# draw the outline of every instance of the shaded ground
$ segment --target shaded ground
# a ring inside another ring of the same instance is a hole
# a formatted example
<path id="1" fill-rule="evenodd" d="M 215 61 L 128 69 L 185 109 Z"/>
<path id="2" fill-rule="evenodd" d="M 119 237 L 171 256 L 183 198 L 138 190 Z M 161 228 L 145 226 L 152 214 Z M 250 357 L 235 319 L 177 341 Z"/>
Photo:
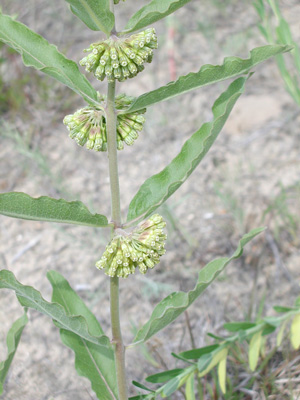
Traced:
<path id="1" fill-rule="evenodd" d="M 273 304 L 291 305 L 299 293 L 300 263 L 299 237 L 300 199 L 300 111 L 286 93 L 274 61 L 269 61 L 257 69 L 217 141 L 201 165 L 161 211 L 168 221 L 168 251 L 157 268 L 145 277 L 137 275 L 121 283 L 121 312 L 125 343 L 131 342 L 134 327 L 147 321 L 155 304 L 172 290 L 187 290 L 193 287 L 199 269 L 214 257 L 231 255 L 241 234 L 263 224 L 269 227 L 268 233 L 248 246 L 242 259 L 230 265 L 225 272 L 190 309 L 189 314 L 197 347 L 206 344 L 206 332 L 217 332 L 225 321 L 243 319 L 250 309 L 253 318 L 265 295 L 264 313 L 269 313 Z M 51 80 L 23 67 L 19 56 L 2 49 L 6 62 L 0 65 L 0 73 L 5 84 L 0 109 L 2 111 L 0 191 L 25 191 L 33 196 L 46 195 L 82 200 L 93 210 L 110 215 L 108 168 L 106 154 L 95 154 L 79 147 L 69 139 L 62 118 L 83 104 L 80 99 Z M 50 285 L 45 276 L 47 270 L 54 269 L 63 274 L 92 308 L 105 330 L 109 329 L 108 279 L 93 266 L 106 245 L 109 232 L 95 229 L 16 220 L 0 217 L 0 265 L 14 272 L 21 282 L 38 288 L 48 300 L 51 295 Z M 228 0 L 220 6 L 218 1 L 192 2 L 168 21 L 175 27 L 175 58 L 177 75 L 195 71 L 204 63 L 220 63 L 226 55 L 247 56 L 250 48 L 264 44 L 256 26 L 257 18 L 249 2 Z M 146 127 L 136 145 L 119 153 L 122 211 L 125 217 L 129 202 L 145 179 L 163 168 L 179 151 L 185 140 L 211 117 L 211 107 L 226 83 L 205 88 L 148 110 Z M 75 375 L 73 353 L 61 345 L 57 330 L 47 318 L 31 310 L 29 324 L 25 330 L 2 397 L 6 400 L 68 400 L 78 400 L 94 398 L 88 381 Z M 19 19 L 54 43 L 71 58 L 78 61 L 82 56 L 81 51 L 97 38 L 69 13 L 64 2 L 33 1 L 25 8 L 21 1 L 4 1 L 3 11 L 10 14 L 17 13 Z M 149 342 L 148 349 L 156 360 L 156 367 L 145 361 L 139 349 L 127 351 L 129 378 L 141 381 L 149 374 L 175 365 L 170 353 L 182 351 L 191 347 L 186 321 L 183 316 Z M 122 85 L 121 90 L 136 96 L 171 80 L 168 62 L 168 50 L 172 44 L 168 40 L 166 22 L 156 23 L 160 47 L 154 60 L 138 78 Z M 0 291 L 0 360 L 6 352 L 5 337 L 10 325 L 22 312 L 12 292 Z M 295 1 L 281 1 L 284 13 L 291 25 L 296 41 L 300 40 L 300 5 Z M 125 21 L 124 10 L 132 11 L 134 2 L 119 5 L 119 21 Z M 299 387 L 293 383 L 294 397 L 299 393 Z M 96 83 L 100 91 L 105 90 L 105 83 Z M 265 398 L 258 387 L 259 398 Z M 174 399 L 184 398 L 180 392 Z M 145 366 L 143 370 L 138 366 L 142 362 Z"/>

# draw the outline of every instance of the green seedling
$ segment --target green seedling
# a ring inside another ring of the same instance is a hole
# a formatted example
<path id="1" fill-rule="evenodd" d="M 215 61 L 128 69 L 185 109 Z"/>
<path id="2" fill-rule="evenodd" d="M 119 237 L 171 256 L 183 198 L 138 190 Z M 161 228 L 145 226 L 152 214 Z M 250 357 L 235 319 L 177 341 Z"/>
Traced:
<path id="1" fill-rule="evenodd" d="M 236 388 L 233 382 L 235 377 L 233 371 L 243 368 L 250 378 L 243 381 L 242 389 L 250 390 L 256 378 L 255 372 L 261 372 L 262 387 L 266 396 L 277 391 L 275 381 L 276 376 L 264 376 L 263 371 L 283 342 L 284 336 L 289 337 L 292 348 L 297 351 L 300 347 L 300 309 L 299 300 L 296 300 L 295 305 L 291 307 L 275 306 L 274 310 L 279 315 L 272 317 L 265 317 L 256 322 L 245 321 L 228 323 L 222 327 L 230 334 L 220 337 L 210 334 L 215 339 L 213 343 L 205 347 L 193 349 L 172 355 L 185 363 L 184 367 L 162 372 L 147 377 L 146 382 L 155 384 L 165 383 L 156 389 L 148 388 L 149 393 L 144 398 L 149 400 L 170 396 L 181 388 L 185 387 L 186 399 L 203 398 L 203 388 L 213 398 L 242 399 L 245 392 Z M 267 338 L 276 331 L 276 346 L 266 353 L 265 346 Z M 210 375 L 211 379 L 205 382 L 196 390 L 195 377 L 202 379 L 206 378 Z M 230 375 L 227 377 L 227 363 L 230 363 Z"/>

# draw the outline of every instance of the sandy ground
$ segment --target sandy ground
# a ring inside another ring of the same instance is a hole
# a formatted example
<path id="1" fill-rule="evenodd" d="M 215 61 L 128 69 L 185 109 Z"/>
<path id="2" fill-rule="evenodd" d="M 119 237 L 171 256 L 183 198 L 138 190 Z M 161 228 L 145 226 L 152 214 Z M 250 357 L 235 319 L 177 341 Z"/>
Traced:
<path id="1" fill-rule="evenodd" d="M 168 221 L 167 253 L 158 267 L 146 276 L 136 275 L 121 283 L 121 305 L 122 327 L 126 344 L 132 340 L 134 328 L 147 321 L 155 304 L 171 291 L 192 289 L 199 270 L 211 259 L 232 254 L 241 234 L 264 224 L 269 230 L 248 246 L 242 258 L 230 265 L 222 275 L 188 311 L 197 347 L 208 343 L 207 332 L 218 333 L 225 320 L 242 320 L 252 307 L 252 319 L 265 295 L 263 314 L 270 314 L 273 304 L 291 305 L 299 294 L 300 262 L 299 235 L 300 201 L 300 114 L 299 109 L 285 91 L 275 63 L 271 60 L 256 68 L 243 96 L 239 100 L 220 136 L 200 166 L 160 211 Z M 65 115 L 75 111 L 83 102 L 59 84 L 23 67 L 19 56 L 2 50 L 9 62 L 0 64 L 0 73 L 10 93 L 1 106 L 0 191 L 25 191 L 33 196 L 45 195 L 81 200 L 94 211 L 109 215 L 110 206 L 107 156 L 103 154 L 96 154 L 79 147 L 69 139 L 62 120 Z M 109 333 L 109 315 L 108 278 L 94 267 L 95 261 L 99 259 L 109 237 L 107 230 L 16 220 L 0 216 L 0 252 L 1 268 L 10 269 L 23 284 L 33 285 L 49 300 L 51 296 L 51 287 L 45 276 L 48 270 L 55 269 L 64 275 L 96 314 L 104 329 Z M 200 4 L 195 0 L 167 21 L 175 28 L 175 60 L 177 76 L 196 70 L 204 63 L 220 64 L 226 55 L 246 57 L 251 48 L 265 44 L 256 27 L 257 17 L 249 1 L 204 1 Z M 122 210 L 124 217 L 131 199 L 145 179 L 159 171 L 176 156 L 185 140 L 205 122 L 211 119 L 211 105 L 228 83 L 221 83 L 185 95 L 149 109 L 145 129 L 135 146 L 127 148 L 119 153 L 119 160 Z M 76 400 L 95 399 L 88 380 L 76 376 L 73 353 L 61 344 L 58 331 L 47 317 L 30 310 L 30 322 L 26 328 L 8 377 L 2 400 Z M 96 32 L 91 33 L 69 13 L 65 2 L 28 1 L 26 8 L 20 0 L 12 2 L 3 0 L 3 13 L 17 13 L 19 19 L 54 43 L 70 57 L 79 62 L 82 50 L 98 37 Z M 148 350 L 156 361 L 156 367 L 145 360 L 140 348 L 128 351 L 127 358 L 129 380 L 141 381 L 149 374 L 176 367 L 170 353 L 182 351 L 191 347 L 186 321 L 184 315 L 148 343 Z M 156 25 L 160 46 L 154 60 L 138 78 L 125 83 L 118 90 L 133 95 L 138 95 L 171 81 L 167 50 L 172 46 L 168 38 L 166 21 Z M 0 360 L 5 358 L 5 338 L 10 324 L 23 313 L 13 293 L 3 290 L 0 294 Z M 300 41 L 300 7 L 297 1 L 281 1 L 285 16 L 290 23 L 296 40 Z M 129 0 L 118 7 L 118 23 L 120 27 L 134 8 L 134 0 Z M 97 89 L 105 92 L 105 83 L 97 82 Z M 181 392 L 171 398 L 183 399 Z"/>

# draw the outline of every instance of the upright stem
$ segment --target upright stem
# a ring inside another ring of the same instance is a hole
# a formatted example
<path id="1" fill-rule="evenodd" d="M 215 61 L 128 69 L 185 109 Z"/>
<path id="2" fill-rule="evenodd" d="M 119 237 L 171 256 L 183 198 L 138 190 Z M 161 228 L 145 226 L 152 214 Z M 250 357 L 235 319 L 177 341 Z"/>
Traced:
<path id="1" fill-rule="evenodd" d="M 118 170 L 116 126 L 117 120 L 115 105 L 115 81 L 108 83 L 107 101 L 106 112 L 107 134 L 108 153 L 111 196 L 111 202 L 112 218 L 115 228 L 121 226 L 120 190 L 119 185 L 119 177 Z M 122 338 L 120 322 L 119 307 L 119 277 L 112 277 L 110 280 L 110 309 L 111 317 L 112 343 L 114 347 L 116 367 L 117 381 L 119 396 L 119 400 L 128 400 L 128 393 L 126 381 L 125 358 L 125 350 Z M 114 12 L 114 0 L 110 0 L 110 9 L 113 14 Z M 114 25 L 112 33 L 116 30 Z"/>
<path id="2" fill-rule="evenodd" d="M 109 161 L 109 170 L 111 193 L 111 197 L 112 219 L 117 227 L 121 225 L 120 196 L 118 169 L 117 151 L 116 128 L 115 92 L 115 82 L 108 83 L 107 104 L 106 110 L 107 128 L 108 157 Z M 119 400 L 128 400 L 128 395 L 126 381 L 125 358 L 125 351 L 122 339 L 119 312 L 119 277 L 112 277 L 110 280 L 110 308 L 111 316 L 112 342 L 114 346 L 118 388 L 119 394 Z"/>
<path id="3" fill-rule="evenodd" d="M 119 178 L 118 173 L 117 145 L 116 134 L 116 122 L 115 99 L 115 82 L 111 82 L 113 83 L 108 83 L 107 104 L 106 110 L 107 126 L 107 136 L 108 150 L 109 170 L 110 181 L 111 195 L 111 199 L 112 219 L 116 227 L 120 227 L 121 223 L 120 198 Z"/>

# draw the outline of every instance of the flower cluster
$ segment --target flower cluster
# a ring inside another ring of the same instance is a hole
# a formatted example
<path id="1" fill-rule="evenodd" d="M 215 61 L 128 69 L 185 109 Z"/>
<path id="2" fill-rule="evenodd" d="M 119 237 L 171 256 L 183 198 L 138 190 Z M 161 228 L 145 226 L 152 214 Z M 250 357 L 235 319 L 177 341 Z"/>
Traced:
<path id="1" fill-rule="evenodd" d="M 116 80 L 123 81 L 127 79 L 136 76 L 138 72 L 142 71 L 144 68 L 143 64 L 146 62 L 150 63 L 152 61 L 153 53 L 153 49 L 157 49 L 157 38 L 154 28 L 149 28 L 142 32 L 133 35 L 128 38 L 123 39 L 117 37 L 96 43 L 91 44 L 89 48 L 84 51 L 91 52 L 88 56 L 83 58 L 80 62 L 80 65 L 85 66 L 86 72 L 93 72 L 97 79 L 103 81 L 106 76 L 109 82 Z"/>
<path id="2" fill-rule="evenodd" d="M 87 147 L 87 149 L 93 149 L 96 151 L 107 151 L 107 138 L 106 121 L 104 107 L 98 107 L 87 106 L 70 115 L 66 116 L 63 121 L 70 132 L 69 136 L 76 141 L 78 145 Z M 145 109 L 133 113 L 123 114 L 118 114 L 117 119 L 117 148 L 121 151 L 124 147 L 124 142 L 128 145 L 132 145 L 139 135 L 138 132 L 142 131 L 145 120 L 143 114 L 147 110 Z M 124 110 L 133 102 L 134 98 L 122 94 L 116 97 L 116 108 L 121 111 Z M 105 99 L 103 95 L 100 100 L 104 101 Z"/>
<path id="3" fill-rule="evenodd" d="M 115 276 L 125 278 L 134 273 L 137 267 L 143 275 L 147 272 L 148 268 L 152 269 L 155 265 L 159 263 L 160 258 L 165 252 L 164 243 L 167 237 L 162 230 L 167 225 L 160 215 L 155 214 L 138 226 L 130 233 L 123 231 L 117 234 L 107 246 L 105 251 L 101 258 L 96 264 L 97 269 L 103 269 L 108 276 L 113 277 Z"/>

